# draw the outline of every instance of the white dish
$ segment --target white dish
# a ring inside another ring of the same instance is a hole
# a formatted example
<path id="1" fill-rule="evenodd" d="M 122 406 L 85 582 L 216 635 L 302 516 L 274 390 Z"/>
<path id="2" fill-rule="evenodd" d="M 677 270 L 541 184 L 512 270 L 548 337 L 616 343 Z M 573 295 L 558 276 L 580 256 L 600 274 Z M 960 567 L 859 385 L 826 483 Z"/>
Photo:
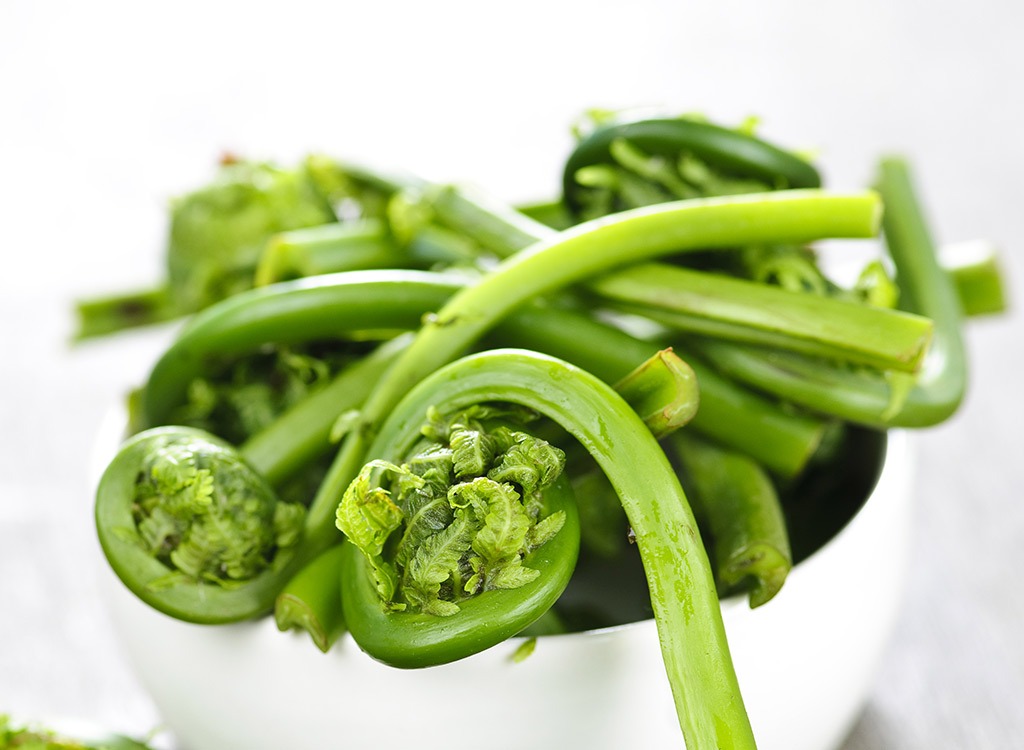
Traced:
<path id="1" fill-rule="evenodd" d="M 421 670 L 399 671 L 371 660 L 346 636 L 326 655 L 315 649 L 305 635 L 279 633 L 271 619 L 229 626 L 197 626 L 173 620 L 139 602 L 103 564 L 104 590 L 120 641 L 135 670 L 184 750 L 321 750 L 332 747 L 434 750 L 459 750 L 483 746 L 492 750 L 639 747 L 649 750 L 683 747 L 653 620 L 590 632 L 539 638 L 534 653 L 519 664 L 511 659 L 523 639 L 514 639 L 460 662 Z M 726 600 L 722 605 L 727 633 L 746 706 L 761 750 L 828 750 L 840 744 L 862 707 L 898 610 L 909 544 L 912 465 L 905 433 L 892 431 L 880 480 L 863 508 L 837 536 L 795 568 L 775 601 L 751 611 L 743 598 Z M 110 457 L 124 423 L 115 420 L 104 429 L 98 456 Z"/>

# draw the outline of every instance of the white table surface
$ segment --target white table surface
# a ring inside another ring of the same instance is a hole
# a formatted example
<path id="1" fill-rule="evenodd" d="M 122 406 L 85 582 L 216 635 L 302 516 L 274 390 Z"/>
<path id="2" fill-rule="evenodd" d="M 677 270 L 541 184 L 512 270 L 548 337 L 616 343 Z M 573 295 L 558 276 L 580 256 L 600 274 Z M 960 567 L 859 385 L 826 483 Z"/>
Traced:
<path id="1" fill-rule="evenodd" d="M 96 595 L 88 470 L 92 434 L 108 405 L 143 377 L 162 337 L 133 335 L 70 350 L 72 298 L 144 284 L 158 278 L 166 197 L 206 179 L 221 149 L 287 160 L 313 149 L 405 165 L 432 176 L 477 181 L 509 200 L 554 193 L 570 120 L 584 106 L 671 105 L 734 121 L 752 113 L 763 116 L 765 134 L 794 146 L 816 147 L 831 185 L 864 185 L 878 153 L 897 150 L 912 157 L 939 236 L 945 242 L 987 237 L 1001 244 L 1014 288 L 1024 288 L 1022 185 L 1024 162 L 1021 34 L 1024 10 L 1004 0 L 924 3 L 869 0 L 860 3 L 764 2 L 682 3 L 520 2 L 501 12 L 492 4 L 465 2 L 358 4 L 293 2 L 274 10 L 239 3 L 7 2 L 0 4 L 0 523 L 0 710 L 31 717 L 75 716 L 142 733 L 159 720 L 121 658 Z M 973 375 L 968 403 L 952 422 L 919 435 L 918 515 L 910 584 L 900 621 L 868 706 L 843 749 L 1010 748 L 1024 736 L 1024 596 L 1018 578 L 1024 567 L 1024 398 L 1024 315 L 1016 311 L 969 327 Z"/>

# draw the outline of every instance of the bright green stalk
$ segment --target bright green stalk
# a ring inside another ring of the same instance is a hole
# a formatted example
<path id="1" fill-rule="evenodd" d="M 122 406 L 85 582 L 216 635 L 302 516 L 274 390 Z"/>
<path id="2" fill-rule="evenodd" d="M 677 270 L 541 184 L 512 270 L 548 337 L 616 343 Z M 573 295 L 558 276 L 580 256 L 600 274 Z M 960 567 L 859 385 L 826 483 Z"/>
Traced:
<path id="1" fill-rule="evenodd" d="M 275 621 L 279 630 L 300 629 L 306 631 L 319 649 L 325 654 L 345 630 L 345 626 L 340 595 L 342 559 L 342 547 L 338 545 L 330 548 L 302 569 L 287 585 L 275 601 Z"/>
<path id="2" fill-rule="evenodd" d="M 156 364 L 144 391 L 145 425 L 152 426 L 165 422 L 171 409 L 180 403 L 192 379 L 202 374 L 207 362 L 219 356 L 244 353 L 270 343 L 357 336 L 364 331 L 384 328 L 413 329 L 427 312 L 438 309 L 467 279 L 461 276 L 394 270 L 355 273 L 277 284 L 272 287 L 245 292 L 198 314 Z M 693 361 L 702 389 L 702 406 L 693 423 L 695 428 L 715 440 L 747 453 L 781 476 L 792 476 L 801 469 L 820 439 L 822 425 L 817 421 L 781 410 L 777 405 L 729 382 L 700 361 Z M 652 354 L 659 345 L 637 339 L 622 331 L 574 311 L 525 305 L 500 323 L 493 336 L 494 344 L 533 348 L 573 362 L 613 384 Z M 260 456 L 255 459 L 262 466 L 267 465 Z"/>
<path id="3" fill-rule="evenodd" d="M 878 187 L 886 206 L 883 228 L 886 243 L 897 270 L 897 279 L 901 292 L 900 307 L 930 317 L 935 321 L 935 340 L 923 373 L 914 389 L 922 402 L 929 404 L 940 422 L 956 412 L 965 393 L 967 381 L 966 353 L 961 332 L 963 316 L 955 288 L 938 263 L 936 252 L 921 205 L 915 193 L 909 168 L 904 160 L 889 158 L 881 161 Z"/>
<path id="4" fill-rule="evenodd" d="M 749 601 L 752 608 L 760 606 L 774 597 L 781 588 L 792 565 L 792 556 L 782 508 L 771 480 L 759 465 L 745 456 L 725 450 L 684 431 L 672 434 L 669 442 L 677 450 L 683 469 L 683 483 L 687 490 L 695 515 L 708 530 L 713 541 L 715 572 L 723 595 L 742 585 L 749 585 Z"/>
<path id="5" fill-rule="evenodd" d="M 537 220 L 487 196 L 467 189 L 450 186 L 437 186 L 425 193 L 425 199 L 441 223 L 468 237 L 500 258 L 507 258 L 539 241 L 553 236 L 555 231 Z"/>
<path id="6" fill-rule="evenodd" d="M 333 223 L 277 234 L 269 240 L 256 268 L 255 285 L 262 286 L 284 280 L 344 271 L 407 267 L 409 260 L 407 254 L 400 250 L 390 238 L 386 225 L 380 219 L 369 219 L 356 222 Z"/>
<path id="7" fill-rule="evenodd" d="M 406 242 L 400 242 L 392 234 L 391 230 L 380 218 L 330 224 L 278 234 L 268 242 L 256 270 L 255 285 L 262 286 L 284 280 L 351 271 L 379 269 L 427 268 L 437 265 L 449 265 L 474 259 L 474 248 L 467 247 L 470 243 L 448 230 L 435 226 L 425 226 Z"/>
<path id="8" fill-rule="evenodd" d="M 914 372 L 921 366 L 932 333 L 932 321 L 915 315 L 787 289 L 666 264 L 650 263 L 619 270 L 589 284 L 590 289 L 628 312 L 637 313 L 679 330 L 851 362 L 881 369 Z"/>
<path id="9" fill-rule="evenodd" d="M 78 301 L 75 306 L 78 320 L 78 328 L 74 336 L 75 342 L 105 335 L 129 328 L 145 326 L 169 321 L 177 318 L 185 313 L 175 304 L 170 288 L 166 285 L 150 289 Z"/>
<path id="10" fill-rule="evenodd" d="M 616 389 L 654 435 L 659 436 L 670 433 L 686 424 L 696 411 L 699 398 L 695 376 L 690 368 L 670 351 L 659 351 L 620 381 Z M 333 604 L 339 594 L 336 570 L 318 579 L 312 570 L 323 565 L 319 558 L 303 570 L 278 598 L 275 607 L 280 629 L 293 628 L 307 630 L 318 647 L 325 651 L 326 635 L 335 619 L 340 620 L 340 614 L 333 611 Z M 288 433 L 288 427 L 276 422 L 267 432 Z M 414 658 L 408 648 L 400 649 L 406 659 Z M 506 635 L 513 635 L 518 630 L 514 627 Z"/>
<path id="11" fill-rule="evenodd" d="M 691 421 L 697 412 L 699 403 L 697 380 L 692 369 L 670 350 L 662 350 L 642 363 L 614 385 L 615 389 L 637 413 L 654 436 L 660 438 L 673 432 Z"/>

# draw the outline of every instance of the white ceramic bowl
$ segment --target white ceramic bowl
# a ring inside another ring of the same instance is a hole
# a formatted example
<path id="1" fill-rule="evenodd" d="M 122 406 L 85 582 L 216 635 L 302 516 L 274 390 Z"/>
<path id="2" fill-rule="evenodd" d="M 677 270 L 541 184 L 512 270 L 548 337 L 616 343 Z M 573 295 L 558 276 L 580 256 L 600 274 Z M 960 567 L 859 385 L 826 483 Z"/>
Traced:
<path id="1" fill-rule="evenodd" d="M 324 750 L 328 748 L 454 750 L 485 747 L 491 750 L 682 748 L 683 744 L 652 620 L 595 631 L 539 638 L 534 653 L 519 664 L 511 659 L 522 639 L 514 639 L 457 663 L 420 670 L 400 671 L 371 660 L 346 636 L 327 654 L 319 653 L 304 635 L 279 633 L 271 619 L 229 626 L 196 626 L 173 620 L 140 603 L 107 568 L 104 578 L 109 609 L 125 653 L 184 750 Z M 895 619 L 903 583 L 909 537 L 912 467 L 905 433 L 892 432 L 880 479 L 864 508 L 829 543 L 795 567 L 777 599 L 754 611 L 740 598 L 722 602 L 725 624 L 743 695 L 761 750 L 829 750 L 841 743 L 866 699 L 874 672 Z M 101 442 L 110 456 L 122 423 L 112 423 Z"/>

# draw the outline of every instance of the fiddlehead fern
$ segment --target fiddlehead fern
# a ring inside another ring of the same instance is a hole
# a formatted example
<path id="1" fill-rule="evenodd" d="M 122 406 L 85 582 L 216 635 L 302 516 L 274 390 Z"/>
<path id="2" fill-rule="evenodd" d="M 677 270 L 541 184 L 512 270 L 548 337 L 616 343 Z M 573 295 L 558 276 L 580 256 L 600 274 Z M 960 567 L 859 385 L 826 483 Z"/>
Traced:
<path id="1" fill-rule="evenodd" d="M 97 523 L 101 544 L 116 573 L 141 598 L 165 612 L 192 621 L 217 621 L 217 610 L 227 601 L 247 597 L 248 584 L 263 580 L 270 571 L 282 568 L 292 557 L 302 531 L 304 507 L 279 501 L 267 481 L 237 453 L 234 447 L 203 431 L 180 427 L 164 427 L 143 432 L 128 441 L 105 472 L 98 491 L 101 497 L 121 500 L 97 503 Z M 206 592 L 196 597 L 196 587 Z"/>
<path id="2" fill-rule="evenodd" d="M 161 447 L 148 451 L 135 485 L 134 513 L 135 527 L 146 549 L 155 557 L 193 581 L 209 581 L 225 586 L 252 578 L 270 565 L 274 552 L 294 546 L 301 530 L 304 508 L 295 504 L 278 502 L 266 481 L 247 466 L 233 449 L 220 445 L 206 437 L 180 434 L 158 438 Z"/>
<path id="3" fill-rule="evenodd" d="M 377 461 L 400 461 L 421 439 L 421 426 L 431 407 L 443 414 L 457 414 L 475 404 L 496 402 L 523 405 L 555 421 L 587 449 L 606 473 L 626 510 L 644 563 L 665 661 L 685 738 L 691 747 L 750 748 L 754 746 L 728 653 L 712 575 L 694 520 L 673 468 L 640 418 L 614 390 L 589 374 L 559 360 L 524 350 L 496 350 L 463 358 L 429 375 L 405 396 L 382 425 L 367 454 Z M 441 617 L 387 607 L 381 592 L 380 566 L 354 544 L 348 544 L 342 580 L 342 601 L 349 630 L 361 647 L 376 658 L 398 666 L 411 667 L 447 662 L 493 645 L 524 627 L 520 619 L 508 623 L 503 598 L 525 597 L 524 588 L 487 592 L 460 606 L 460 610 Z M 387 550 L 392 543 L 387 535 L 374 537 L 374 549 Z M 545 551 L 569 532 L 568 524 L 537 552 Z M 535 620 L 547 607 L 526 601 Z M 399 525 L 378 520 L 389 515 L 374 513 L 378 529 Z"/>
<path id="4" fill-rule="evenodd" d="M 575 507 L 567 504 L 566 482 L 557 483 L 564 467 L 564 454 L 556 447 L 525 432 L 506 417 L 496 424 L 494 408 L 474 407 L 448 418 L 432 409 L 421 431 L 424 435 L 400 466 L 380 459 L 369 462 L 348 489 L 338 507 L 337 525 L 363 554 L 373 572 L 377 591 L 386 609 L 440 616 L 454 616 L 465 602 L 486 591 L 518 589 L 539 579 L 542 571 L 523 562 L 560 532 Z M 559 562 L 569 574 L 575 565 L 575 544 L 561 545 Z M 573 517 L 567 537 L 579 530 Z M 563 574 L 555 595 L 560 593 L 568 577 Z M 381 488 L 381 474 L 392 476 Z M 383 547 L 389 547 L 386 561 Z"/>
<path id="5" fill-rule="evenodd" d="M 666 201 L 716 195 L 740 194 L 782 188 L 811 188 L 820 186 L 821 180 L 817 170 L 805 160 L 739 129 L 726 128 L 692 117 L 668 117 L 636 119 L 614 116 L 599 119 L 591 130 L 582 137 L 564 166 L 563 195 L 570 212 L 588 219 L 612 212 Z"/>

